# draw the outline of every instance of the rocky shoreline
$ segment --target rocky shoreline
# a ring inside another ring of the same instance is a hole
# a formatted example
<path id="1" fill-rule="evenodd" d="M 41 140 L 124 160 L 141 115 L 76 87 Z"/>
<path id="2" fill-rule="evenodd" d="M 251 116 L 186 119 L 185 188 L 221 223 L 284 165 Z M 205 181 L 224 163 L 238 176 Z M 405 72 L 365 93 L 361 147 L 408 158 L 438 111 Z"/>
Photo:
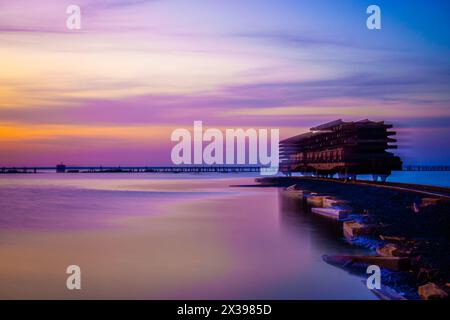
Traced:
<path id="1" fill-rule="evenodd" d="M 305 203 L 308 213 L 329 219 L 342 226 L 342 239 L 353 245 L 371 249 L 372 254 L 364 256 L 324 256 L 324 261 L 358 275 L 367 276 L 366 269 L 368 265 L 378 265 L 381 269 L 382 290 L 373 290 L 380 299 L 449 299 L 450 292 L 450 202 L 446 194 L 450 193 L 450 189 L 440 188 L 440 194 L 430 196 L 427 192 L 410 191 L 405 188 L 392 188 L 368 184 L 348 183 L 310 178 L 290 177 L 268 177 L 256 179 L 260 186 L 281 187 L 287 195 Z M 431 188 L 423 186 L 426 191 Z"/>

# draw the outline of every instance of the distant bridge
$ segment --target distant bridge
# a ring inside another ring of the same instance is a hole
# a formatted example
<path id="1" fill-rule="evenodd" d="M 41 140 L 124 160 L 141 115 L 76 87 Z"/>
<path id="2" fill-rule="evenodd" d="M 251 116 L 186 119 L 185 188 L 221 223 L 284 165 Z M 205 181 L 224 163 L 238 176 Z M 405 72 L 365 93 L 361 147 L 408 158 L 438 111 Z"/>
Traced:
<path id="1" fill-rule="evenodd" d="M 407 165 L 409 166 L 404 166 L 403 171 L 450 171 L 450 165 Z"/>
<path id="2" fill-rule="evenodd" d="M 68 166 L 60 164 L 55 166 L 33 166 L 21 167 L 17 166 L 13 167 L 0 167 L 0 174 L 15 173 L 36 173 L 40 172 L 53 171 L 62 173 L 66 172 L 73 173 L 79 172 L 83 173 L 88 172 L 94 173 L 123 172 L 166 173 L 206 173 L 210 172 L 225 173 L 237 173 L 254 172 L 259 173 L 262 171 L 271 169 L 261 166 Z M 450 165 L 438 165 L 434 166 L 430 165 L 409 165 L 403 167 L 403 171 L 450 171 Z"/>
<path id="3" fill-rule="evenodd" d="M 206 173 L 210 172 L 225 173 L 247 173 L 254 172 L 259 173 L 265 170 L 265 167 L 257 166 L 67 166 L 62 164 L 55 166 L 18 167 L 0 167 L 0 173 L 35 173 L 49 171 L 53 171 L 61 173 L 69 172 L 70 173 L 109 173 L 131 172 L 158 173 Z"/>

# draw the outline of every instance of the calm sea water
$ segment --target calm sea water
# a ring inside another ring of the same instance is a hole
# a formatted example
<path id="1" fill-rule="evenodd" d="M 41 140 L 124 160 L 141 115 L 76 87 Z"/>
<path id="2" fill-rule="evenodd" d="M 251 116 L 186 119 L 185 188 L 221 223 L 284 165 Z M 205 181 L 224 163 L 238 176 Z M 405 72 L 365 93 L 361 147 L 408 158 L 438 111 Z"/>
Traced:
<path id="1" fill-rule="evenodd" d="M 410 183 L 439 186 L 446 187 L 450 187 L 450 172 L 446 171 L 434 171 L 436 172 L 428 171 L 409 171 L 411 172 L 403 171 L 394 171 L 387 181 L 395 182 Z M 369 176 L 361 176 L 358 178 L 370 180 L 372 178 Z"/>
<path id="2" fill-rule="evenodd" d="M 6 175 L 0 177 L 0 298 L 55 298 L 196 299 L 232 298 L 237 299 L 375 299 L 361 279 L 326 264 L 322 259 L 323 254 L 358 254 L 361 250 L 347 245 L 340 239 L 342 232 L 332 224 L 300 213 L 297 200 L 287 198 L 276 188 L 238 188 L 229 185 L 251 184 L 255 178 L 236 175 L 168 175 L 142 174 L 49 174 Z M 80 266 L 82 271 L 82 290 L 70 291 L 66 289 L 66 267 L 73 264 Z"/>

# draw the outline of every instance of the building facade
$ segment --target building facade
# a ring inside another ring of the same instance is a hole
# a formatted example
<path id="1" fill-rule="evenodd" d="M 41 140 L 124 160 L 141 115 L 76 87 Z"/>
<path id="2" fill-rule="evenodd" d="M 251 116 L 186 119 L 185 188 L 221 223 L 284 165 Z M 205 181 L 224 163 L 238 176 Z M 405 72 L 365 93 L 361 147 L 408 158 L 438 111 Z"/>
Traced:
<path id="1" fill-rule="evenodd" d="M 379 176 L 383 181 L 394 170 L 402 170 L 402 160 L 387 150 L 396 148 L 394 136 L 396 132 L 391 130 L 393 125 L 367 120 L 363 120 L 355 122 L 345 122 L 341 120 L 336 120 L 310 129 L 310 132 L 289 138 L 280 142 L 280 170 L 284 173 L 289 174 L 295 172 L 314 174 L 320 176 L 337 175 L 344 178 L 355 178 L 359 174 L 373 174 L 375 181 Z"/>

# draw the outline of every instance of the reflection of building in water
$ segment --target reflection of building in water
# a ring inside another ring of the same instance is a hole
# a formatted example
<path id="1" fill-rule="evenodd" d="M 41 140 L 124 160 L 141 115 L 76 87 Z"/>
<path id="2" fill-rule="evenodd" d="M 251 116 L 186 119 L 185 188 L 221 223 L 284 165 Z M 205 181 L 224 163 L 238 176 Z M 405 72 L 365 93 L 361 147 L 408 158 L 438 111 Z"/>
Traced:
<path id="1" fill-rule="evenodd" d="M 400 158 L 385 150 L 397 148 L 389 143 L 397 142 L 392 138 L 397 132 L 387 130 L 393 127 L 383 121 L 379 122 L 364 120 L 353 122 L 345 122 L 341 120 L 337 120 L 310 129 L 310 132 L 289 138 L 280 142 L 281 171 L 285 173 L 299 172 L 304 173 L 311 173 L 322 176 L 338 174 L 340 178 L 355 178 L 357 174 L 373 174 L 375 181 L 379 175 L 383 181 L 390 175 L 392 170 L 401 170 L 402 162 Z"/>

